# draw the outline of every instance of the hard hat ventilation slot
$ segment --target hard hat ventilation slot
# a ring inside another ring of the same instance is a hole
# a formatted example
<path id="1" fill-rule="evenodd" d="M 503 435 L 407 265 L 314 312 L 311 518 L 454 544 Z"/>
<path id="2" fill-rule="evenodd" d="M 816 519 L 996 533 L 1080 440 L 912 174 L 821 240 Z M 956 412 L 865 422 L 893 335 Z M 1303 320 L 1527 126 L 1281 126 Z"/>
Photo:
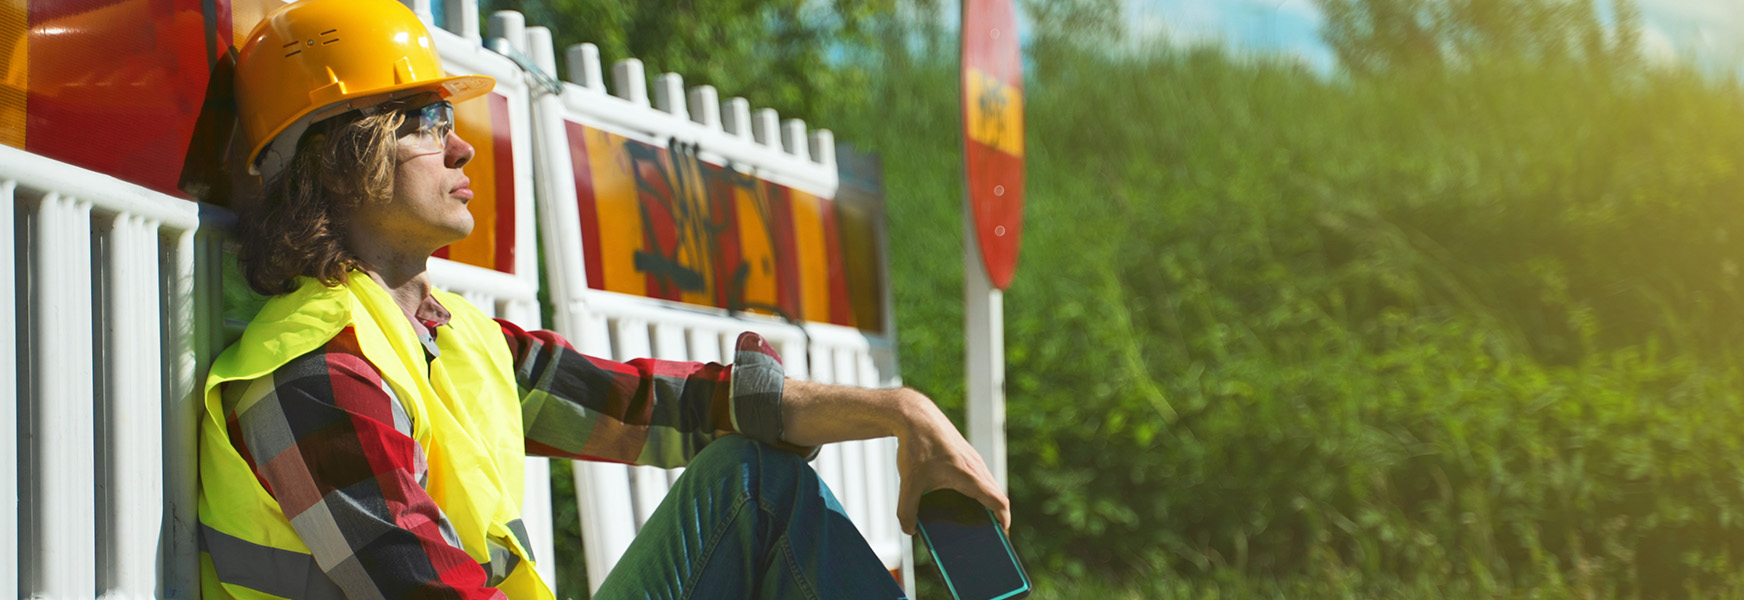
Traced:
<path id="1" fill-rule="evenodd" d="M 282 49 L 291 49 L 297 47 L 299 44 L 295 41 L 283 44 Z M 287 53 L 286 52 L 285 57 L 290 57 L 300 53 L 302 48 L 297 48 Z"/>
<path id="2" fill-rule="evenodd" d="M 321 42 L 323 46 L 331 44 L 340 41 L 340 38 L 334 37 L 331 39 L 326 39 Z M 319 36 L 329 36 L 337 33 L 338 29 L 332 29 L 320 33 Z"/>

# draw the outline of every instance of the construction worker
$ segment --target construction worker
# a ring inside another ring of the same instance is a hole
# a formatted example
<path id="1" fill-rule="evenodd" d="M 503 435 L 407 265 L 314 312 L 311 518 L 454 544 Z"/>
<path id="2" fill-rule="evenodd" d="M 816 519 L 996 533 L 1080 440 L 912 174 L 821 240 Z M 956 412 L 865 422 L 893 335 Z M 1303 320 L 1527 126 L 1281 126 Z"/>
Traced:
<path id="1" fill-rule="evenodd" d="M 470 234 L 468 163 L 474 149 L 453 132 L 452 105 L 488 93 L 495 81 L 479 75 L 445 77 L 430 34 L 409 9 L 391 0 L 301 0 L 270 13 L 250 34 L 237 59 L 235 92 L 248 169 L 262 178 L 260 197 L 242 212 L 239 256 L 248 284 L 270 298 L 239 340 L 215 361 L 206 382 L 200 438 L 200 528 L 203 589 L 208 598 L 376 598 L 437 597 L 550 599 L 553 592 L 536 570 L 520 515 L 524 454 L 688 468 L 601 587 L 599 597 L 895 598 L 903 594 L 803 457 L 824 443 L 895 435 L 899 438 L 899 522 L 912 534 L 921 493 L 949 487 L 977 499 L 1008 524 L 1008 502 L 976 453 L 928 398 L 912 390 L 871 390 L 789 381 L 770 346 L 753 333 L 740 336 L 733 365 L 638 360 L 622 363 L 579 355 L 559 336 L 488 318 L 460 297 L 432 288 L 426 266 L 431 253 Z"/>

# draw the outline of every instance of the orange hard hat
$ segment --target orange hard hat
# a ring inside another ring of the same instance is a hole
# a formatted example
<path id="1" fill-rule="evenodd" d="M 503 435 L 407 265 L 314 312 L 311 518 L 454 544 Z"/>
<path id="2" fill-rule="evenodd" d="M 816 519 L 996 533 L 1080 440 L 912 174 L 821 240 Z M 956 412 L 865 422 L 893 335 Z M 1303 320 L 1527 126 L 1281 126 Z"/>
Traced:
<path id="1" fill-rule="evenodd" d="M 420 94 L 435 94 L 437 99 L 459 102 L 480 96 L 494 88 L 495 79 L 483 75 L 445 76 L 430 32 L 409 8 L 393 0 L 300 0 L 274 10 L 253 28 L 237 57 L 235 90 L 237 106 L 245 142 L 250 146 L 247 163 L 252 174 L 267 161 L 276 162 L 273 171 L 287 163 L 298 139 L 310 124 L 349 111 Z"/>

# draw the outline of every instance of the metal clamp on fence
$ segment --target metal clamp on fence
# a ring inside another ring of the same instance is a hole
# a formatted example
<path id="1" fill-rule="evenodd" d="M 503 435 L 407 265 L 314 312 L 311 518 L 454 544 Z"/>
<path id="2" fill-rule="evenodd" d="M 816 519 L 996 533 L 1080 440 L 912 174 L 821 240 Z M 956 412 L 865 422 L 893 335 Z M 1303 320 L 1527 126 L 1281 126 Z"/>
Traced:
<path id="1" fill-rule="evenodd" d="M 532 76 L 535 82 L 551 94 L 556 95 L 561 95 L 562 89 L 561 83 L 553 76 L 535 64 L 532 59 L 514 48 L 508 39 L 494 38 L 488 41 L 487 47 L 492 50 L 509 58 L 524 71 Z"/>

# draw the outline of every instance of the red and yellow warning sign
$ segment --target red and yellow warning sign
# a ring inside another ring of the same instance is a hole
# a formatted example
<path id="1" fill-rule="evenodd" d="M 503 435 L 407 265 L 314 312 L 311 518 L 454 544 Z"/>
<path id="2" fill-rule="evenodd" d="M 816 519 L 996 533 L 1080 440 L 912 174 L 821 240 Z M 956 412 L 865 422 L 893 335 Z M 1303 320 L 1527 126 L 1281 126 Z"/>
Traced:
<path id="1" fill-rule="evenodd" d="M 1018 257 L 1021 234 L 1024 185 L 1023 73 L 1012 0 L 964 0 L 963 9 L 961 81 L 965 147 L 965 166 L 968 198 L 982 260 L 993 285 L 1002 290 L 1009 286 Z"/>
<path id="2" fill-rule="evenodd" d="M 0 81 L 0 143 L 15 147 L 175 195 L 184 154 L 205 95 L 210 69 L 216 57 L 230 47 L 228 3 L 209 12 L 200 0 L 5 0 L 0 5 L 0 66 L 6 70 Z"/>
<path id="3" fill-rule="evenodd" d="M 696 146 L 679 143 L 657 146 L 571 122 L 567 123 L 589 288 L 739 311 L 782 316 L 791 320 L 836 324 L 877 331 L 882 329 L 882 298 L 875 216 L 863 211 L 844 210 L 836 201 L 763 180 L 738 170 L 702 161 Z"/>

